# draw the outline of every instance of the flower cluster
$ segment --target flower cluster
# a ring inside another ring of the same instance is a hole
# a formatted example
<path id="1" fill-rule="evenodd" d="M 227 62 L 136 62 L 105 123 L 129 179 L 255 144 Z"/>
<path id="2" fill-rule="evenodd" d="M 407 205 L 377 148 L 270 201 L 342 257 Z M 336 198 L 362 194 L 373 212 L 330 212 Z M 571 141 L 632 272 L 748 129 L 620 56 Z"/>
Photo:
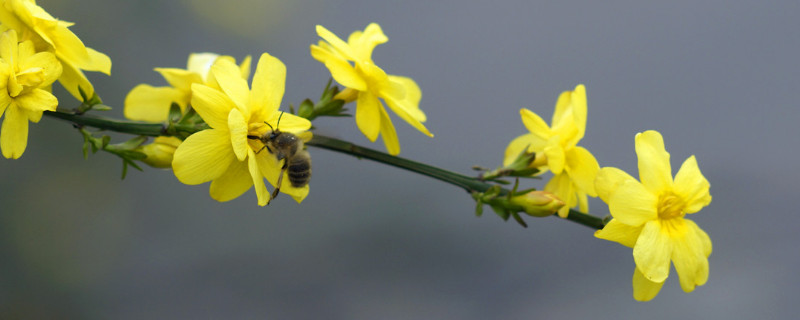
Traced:
<path id="1" fill-rule="evenodd" d="M 584 85 L 577 85 L 574 91 L 565 91 L 558 98 L 550 127 L 538 114 L 524 108 L 520 110 L 523 124 L 530 132 L 513 139 L 505 150 L 504 165 L 509 166 L 523 152 L 536 153 L 537 159 L 531 164 L 540 169 L 540 173 L 544 173 L 549 169 L 554 175 L 546 185 L 544 190 L 553 193 L 567 203 L 558 212 L 559 217 L 566 218 L 570 209 L 577 205 L 582 212 L 588 212 L 588 196 L 596 197 L 594 182 L 599 166 L 594 156 L 586 149 L 576 145 L 584 135 L 586 126 L 587 114 L 587 102 L 585 89 Z"/>
<path id="2" fill-rule="evenodd" d="M 55 111 L 59 101 L 50 92 L 50 85 L 57 79 L 76 98 L 82 99 L 80 91 L 90 98 L 94 93 L 94 89 L 82 71 L 98 71 L 110 74 L 111 60 L 105 55 L 85 46 L 77 36 L 67 28 L 73 24 L 54 18 L 32 0 L 5 0 L 0 2 L 0 67 L 0 115 L 4 116 L 0 138 L 0 146 L 4 157 L 16 159 L 22 156 L 27 146 L 28 121 L 36 123 L 40 120 L 44 111 Z"/>

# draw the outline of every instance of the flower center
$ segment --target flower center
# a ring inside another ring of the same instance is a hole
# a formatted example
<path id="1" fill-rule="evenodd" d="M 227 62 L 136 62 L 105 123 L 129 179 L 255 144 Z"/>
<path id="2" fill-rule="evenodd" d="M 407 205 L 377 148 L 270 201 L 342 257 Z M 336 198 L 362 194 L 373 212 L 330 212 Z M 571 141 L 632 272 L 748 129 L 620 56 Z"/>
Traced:
<path id="1" fill-rule="evenodd" d="M 684 215 L 683 211 L 685 204 L 681 198 L 671 192 L 667 192 L 669 193 L 664 193 L 659 196 L 658 207 L 658 217 L 663 220 L 667 220 L 675 218 L 679 218 Z"/>

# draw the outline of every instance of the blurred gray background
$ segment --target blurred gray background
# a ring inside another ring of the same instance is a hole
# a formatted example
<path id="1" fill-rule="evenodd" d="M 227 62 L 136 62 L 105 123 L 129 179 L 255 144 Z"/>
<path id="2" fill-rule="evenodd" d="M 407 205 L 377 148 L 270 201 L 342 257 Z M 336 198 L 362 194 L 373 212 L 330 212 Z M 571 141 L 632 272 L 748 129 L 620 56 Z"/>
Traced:
<path id="1" fill-rule="evenodd" d="M 472 199 L 460 189 L 398 169 L 314 148 L 314 175 L 309 196 L 300 206 L 285 195 L 268 207 L 258 207 L 252 191 L 229 203 L 218 203 L 208 197 L 208 185 L 182 186 L 170 171 L 148 168 L 120 180 L 121 161 L 103 152 L 83 160 L 80 134 L 64 121 L 46 118 L 31 127 L 28 148 L 21 160 L 0 160 L 0 316 L 7 318 L 138 319 L 216 318 L 325 319 L 517 319 L 532 318 L 657 319 L 790 318 L 798 313 L 796 294 L 800 288 L 797 180 L 800 55 L 800 1 L 706 1 L 637 2 L 633 1 L 255 1 L 69 1 L 42 0 L 38 3 L 56 17 L 77 23 L 71 28 L 88 45 L 112 57 L 112 76 L 90 75 L 112 116 L 121 117 L 124 95 L 137 84 L 166 85 L 153 67 L 184 67 L 189 53 L 208 51 L 240 57 L 268 52 L 287 64 L 288 74 L 284 108 L 307 97 L 316 99 L 330 74 L 309 55 L 309 45 L 318 41 L 313 27 L 320 23 L 342 37 L 378 21 L 391 41 L 376 48 L 373 59 L 389 73 L 413 77 L 423 89 L 422 107 L 435 138 L 427 138 L 394 116 L 404 157 L 469 174 L 471 165 L 498 166 L 507 142 L 525 132 L 517 110 L 526 106 L 549 120 L 558 94 L 584 82 L 590 102 L 587 135 L 580 144 L 592 151 L 601 164 L 637 174 L 633 138 L 636 132 L 654 128 L 664 135 L 674 170 L 693 153 L 712 186 L 713 204 L 691 218 L 710 234 L 714 245 L 709 283 L 690 294 L 682 293 L 674 270 L 657 299 L 647 303 L 634 302 L 630 282 L 634 266 L 630 248 L 594 238 L 593 230 L 558 218 L 528 219 L 529 229 L 501 220 L 489 210 L 477 219 Z M 383 150 L 382 141 L 371 145 L 356 128 L 353 118 L 324 118 L 314 122 L 319 132 Z M 595 198 L 590 209 L 596 215 L 607 215 L 607 207 Z M 62 107 L 78 104 L 61 90 Z"/>

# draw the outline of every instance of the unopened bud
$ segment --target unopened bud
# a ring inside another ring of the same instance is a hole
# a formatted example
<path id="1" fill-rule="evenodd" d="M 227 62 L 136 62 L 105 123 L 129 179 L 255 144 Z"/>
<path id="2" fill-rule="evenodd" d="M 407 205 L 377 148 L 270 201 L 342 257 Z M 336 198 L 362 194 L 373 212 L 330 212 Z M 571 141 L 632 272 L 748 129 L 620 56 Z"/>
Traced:
<path id="1" fill-rule="evenodd" d="M 138 147 L 136 151 L 144 153 L 147 157 L 141 161 L 155 168 L 170 168 L 172 164 L 173 156 L 176 149 L 182 141 L 175 137 L 156 137 L 153 143 L 152 143 Z"/>
<path id="2" fill-rule="evenodd" d="M 345 103 L 349 103 L 355 101 L 358 97 L 358 95 L 359 91 L 350 88 L 346 88 L 338 93 L 334 96 L 334 99 L 338 99 L 346 101 L 345 102 Z"/>
<path id="3" fill-rule="evenodd" d="M 542 217 L 549 216 L 553 214 L 565 205 L 564 202 L 552 193 L 544 191 L 534 191 L 521 195 L 515 196 L 511 198 L 511 203 L 518 206 L 522 207 L 523 209 L 528 215 L 536 217 Z"/>

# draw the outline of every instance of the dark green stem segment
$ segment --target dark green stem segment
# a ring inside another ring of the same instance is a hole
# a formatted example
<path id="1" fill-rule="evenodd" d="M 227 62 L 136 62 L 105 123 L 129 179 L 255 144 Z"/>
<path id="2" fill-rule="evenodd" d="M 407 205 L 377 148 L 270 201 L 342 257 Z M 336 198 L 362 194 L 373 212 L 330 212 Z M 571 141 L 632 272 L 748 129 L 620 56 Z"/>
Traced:
<path id="1" fill-rule="evenodd" d="M 351 155 L 360 158 L 365 158 L 431 177 L 432 178 L 460 187 L 469 193 L 474 192 L 485 192 L 494 185 L 486 183 L 475 178 L 456 173 L 446 170 L 396 156 L 392 156 L 382 152 L 367 148 L 355 145 L 349 142 L 330 137 L 323 136 L 315 134 L 313 138 L 306 144 L 316 147 L 326 149 Z M 566 219 L 595 229 L 602 229 L 605 224 L 601 218 L 590 215 L 570 209 L 570 213 Z M 506 194 L 511 191 L 503 189 L 501 194 Z"/>
<path id="2" fill-rule="evenodd" d="M 493 185 L 471 177 L 407 159 L 390 155 L 379 151 L 355 145 L 349 142 L 330 137 L 315 134 L 312 140 L 307 143 L 308 145 L 343 153 L 360 158 L 365 158 L 420 174 L 457 186 L 468 192 L 485 192 Z M 70 112 L 56 111 L 54 112 L 45 112 L 45 115 L 71 122 L 79 126 L 88 126 L 100 129 L 129 134 L 154 137 L 172 135 L 164 124 L 153 124 L 118 120 L 84 114 L 77 114 Z M 602 229 L 605 224 L 601 218 L 573 210 L 572 209 L 566 219 L 595 229 Z M 173 128 L 182 132 L 196 132 L 202 130 L 193 126 Z M 502 189 L 501 194 L 507 194 L 510 190 Z"/>

